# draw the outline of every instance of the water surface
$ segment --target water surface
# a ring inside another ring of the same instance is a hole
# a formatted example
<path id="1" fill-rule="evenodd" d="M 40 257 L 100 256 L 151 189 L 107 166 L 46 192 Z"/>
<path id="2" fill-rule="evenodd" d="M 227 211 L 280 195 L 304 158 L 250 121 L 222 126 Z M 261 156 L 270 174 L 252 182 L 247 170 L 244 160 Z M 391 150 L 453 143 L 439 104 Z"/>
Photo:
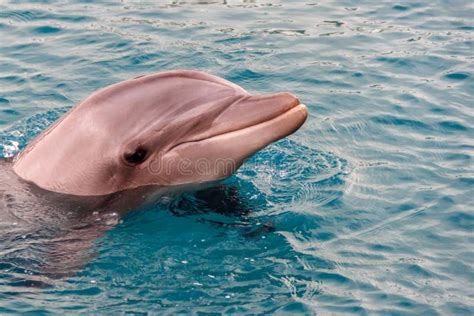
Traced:
<path id="1" fill-rule="evenodd" d="M 89 313 L 192 312 L 261 313 L 450 314 L 469 315 L 474 313 L 474 53 L 474 6 L 471 1 L 397 1 L 175 1 L 141 4 L 135 2 L 66 4 L 62 3 L 0 4 L 0 156 L 11 157 L 62 113 L 100 87 L 143 74 L 170 69 L 191 68 L 204 70 L 235 82 L 252 93 L 294 92 L 310 109 L 310 118 L 300 131 L 255 155 L 237 174 L 215 188 L 183 195 L 127 215 L 119 224 L 96 241 L 90 261 L 74 276 L 54 282 L 53 286 L 37 287 L 20 282 L 33 273 L 24 259 L 24 249 L 36 244 L 33 236 L 2 237 L 0 249 L 0 312 L 78 312 Z M 8 236 L 12 229 L 2 226 L 0 236 Z"/>

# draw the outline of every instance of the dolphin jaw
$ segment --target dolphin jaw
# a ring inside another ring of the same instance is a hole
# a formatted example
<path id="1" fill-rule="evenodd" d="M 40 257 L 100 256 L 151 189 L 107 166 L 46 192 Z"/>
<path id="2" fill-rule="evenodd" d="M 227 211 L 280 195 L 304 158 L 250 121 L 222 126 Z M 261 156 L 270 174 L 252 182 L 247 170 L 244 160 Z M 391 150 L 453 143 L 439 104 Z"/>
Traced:
<path id="1" fill-rule="evenodd" d="M 247 129 L 273 120 L 279 117 L 283 117 L 292 110 L 297 108 L 305 113 L 305 120 L 307 115 L 307 110 L 306 106 L 300 103 L 299 99 L 288 93 L 282 93 L 275 95 L 277 96 L 281 95 L 291 99 L 280 103 L 283 104 L 278 107 L 273 105 L 266 110 L 261 117 L 253 118 L 253 121 L 245 121 L 239 122 L 241 126 L 230 128 L 226 128 L 216 133 L 207 132 L 197 137 L 182 140 L 167 148 L 166 153 L 171 152 L 179 146 L 189 143 L 196 143 L 213 138 Z M 235 102 L 228 106 L 227 109 L 222 112 L 220 116 L 226 115 L 226 110 L 239 105 L 237 101 L 246 101 L 252 98 L 252 96 L 243 96 Z M 239 119 L 232 115 L 231 119 Z M 245 111 L 245 108 L 240 110 Z"/>

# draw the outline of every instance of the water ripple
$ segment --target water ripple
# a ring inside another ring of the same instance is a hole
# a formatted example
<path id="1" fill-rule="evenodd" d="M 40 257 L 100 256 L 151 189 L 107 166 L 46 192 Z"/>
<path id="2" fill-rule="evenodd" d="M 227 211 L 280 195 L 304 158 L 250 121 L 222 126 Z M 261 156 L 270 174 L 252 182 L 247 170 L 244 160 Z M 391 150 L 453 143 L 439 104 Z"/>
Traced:
<path id="1" fill-rule="evenodd" d="M 151 312 L 161 313 L 314 314 L 474 314 L 472 287 L 474 281 L 473 262 L 474 115 L 472 4 L 468 1 L 365 2 L 337 1 L 215 1 L 162 1 L 158 3 L 32 3 L 0 4 L 0 157 L 11 157 L 67 110 L 96 89 L 121 80 L 156 71 L 178 68 L 202 69 L 232 80 L 253 93 L 293 92 L 309 107 L 310 117 L 302 129 L 288 139 L 275 143 L 248 160 L 236 175 L 218 185 L 199 191 L 164 197 L 155 205 L 127 215 L 124 219 L 99 215 L 109 230 L 86 251 L 79 272 L 62 280 L 43 270 L 48 260 L 64 261 L 64 266 L 73 265 L 73 258 L 60 249 L 63 241 L 57 234 L 68 229 L 85 236 L 89 226 L 62 228 L 66 216 L 56 208 L 48 208 L 48 216 L 40 216 L 36 211 L 46 206 L 32 202 L 32 193 L 25 189 L 16 197 L 7 192 L 17 179 L 9 174 L 0 188 L 0 209 L 23 209 L 19 217 L 0 212 L 0 313 L 137 313 Z"/>

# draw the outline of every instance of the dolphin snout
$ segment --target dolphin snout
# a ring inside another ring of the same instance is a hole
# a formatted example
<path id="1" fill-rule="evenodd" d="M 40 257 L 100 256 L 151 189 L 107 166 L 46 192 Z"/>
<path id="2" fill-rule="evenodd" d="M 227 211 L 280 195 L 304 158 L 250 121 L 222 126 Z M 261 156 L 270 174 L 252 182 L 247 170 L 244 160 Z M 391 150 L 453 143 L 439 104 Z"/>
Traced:
<path id="1" fill-rule="evenodd" d="M 299 105 L 300 103 L 299 99 L 291 93 L 285 92 L 268 95 L 252 96 L 245 97 L 238 101 L 232 104 L 214 120 L 214 125 L 217 131 L 221 127 L 226 130 L 226 132 L 245 128 L 273 119 Z"/>
<path id="2" fill-rule="evenodd" d="M 280 92 L 282 93 L 278 93 L 271 95 L 267 96 L 271 98 L 277 102 L 282 104 L 286 104 L 291 108 L 299 104 L 300 104 L 300 102 L 298 98 L 296 96 L 289 92 Z"/>

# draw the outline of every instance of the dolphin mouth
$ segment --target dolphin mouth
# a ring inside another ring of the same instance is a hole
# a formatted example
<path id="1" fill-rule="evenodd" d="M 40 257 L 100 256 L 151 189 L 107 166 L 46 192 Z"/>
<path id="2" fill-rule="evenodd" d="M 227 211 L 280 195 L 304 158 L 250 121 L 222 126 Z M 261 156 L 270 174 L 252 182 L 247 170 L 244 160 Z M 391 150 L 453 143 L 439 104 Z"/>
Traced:
<path id="1" fill-rule="evenodd" d="M 250 137 L 260 138 L 262 143 L 258 150 L 264 147 L 270 143 L 285 137 L 295 132 L 305 121 L 308 115 L 307 107 L 303 104 L 295 97 L 288 93 L 282 93 L 269 97 L 281 96 L 287 102 L 280 102 L 276 106 L 272 105 L 268 106 L 265 110 L 258 113 L 249 120 L 244 122 L 237 120 L 240 124 L 237 126 L 231 126 L 217 132 L 186 140 L 175 145 L 168 149 L 167 152 L 175 150 L 182 146 L 207 142 L 216 141 L 242 139 Z M 224 111 L 221 120 L 234 116 L 238 116 L 236 112 L 246 110 L 238 105 L 230 113 Z M 228 109 L 232 109 L 231 105 Z"/>
<path id="2" fill-rule="evenodd" d="M 298 102 L 297 104 L 293 104 L 290 108 L 283 112 L 279 112 L 269 118 L 268 118 L 257 123 L 246 126 L 239 129 L 229 131 L 202 139 L 201 141 L 215 139 L 230 135 L 235 136 L 239 134 L 244 134 L 247 136 L 255 135 L 256 137 L 262 137 L 266 135 L 256 135 L 259 132 L 271 131 L 271 140 L 267 142 L 269 143 L 285 137 L 296 131 L 306 120 L 308 113 L 307 106 Z M 295 126 L 293 127 L 288 130 L 288 126 Z"/>
<path id="3" fill-rule="evenodd" d="M 303 104 L 298 101 L 298 103 L 290 104 L 290 108 L 283 111 L 276 111 L 269 116 L 255 123 L 245 125 L 240 128 L 213 135 L 207 138 L 203 138 L 202 140 L 211 139 L 217 137 L 223 136 L 227 134 L 242 132 L 246 130 L 254 129 L 258 127 L 270 126 L 273 122 L 280 121 L 287 119 L 291 119 L 294 118 L 293 114 L 299 112 L 305 115 L 297 118 L 302 119 L 306 119 L 307 113 L 307 107 Z"/>

